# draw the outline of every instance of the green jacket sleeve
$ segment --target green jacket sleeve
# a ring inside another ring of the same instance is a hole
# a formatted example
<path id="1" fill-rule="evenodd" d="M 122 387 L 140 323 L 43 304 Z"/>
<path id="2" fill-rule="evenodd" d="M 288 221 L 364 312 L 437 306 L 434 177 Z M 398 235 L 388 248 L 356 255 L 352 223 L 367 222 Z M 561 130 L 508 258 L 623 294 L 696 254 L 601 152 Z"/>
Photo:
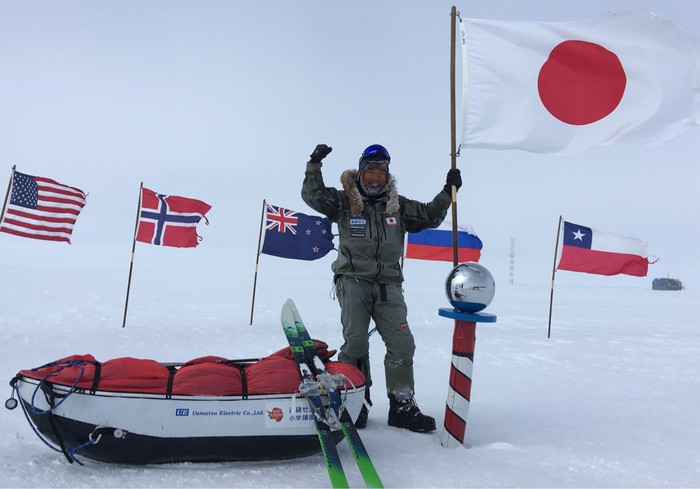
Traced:
<path id="1" fill-rule="evenodd" d="M 445 218 L 452 201 L 451 196 L 441 190 L 431 202 L 427 203 L 423 203 L 413 200 L 403 198 L 400 206 L 402 217 L 406 227 L 407 232 L 415 233 L 430 228 L 436 228 L 442 223 Z"/>
<path id="2" fill-rule="evenodd" d="M 334 188 L 325 187 L 321 170 L 322 163 L 312 163 L 308 162 L 306 167 L 305 178 L 303 182 L 301 194 L 302 198 L 307 205 L 316 211 L 322 213 L 332 222 L 338 222 L 346 201 L 345 197 L 341 192 Z"/>

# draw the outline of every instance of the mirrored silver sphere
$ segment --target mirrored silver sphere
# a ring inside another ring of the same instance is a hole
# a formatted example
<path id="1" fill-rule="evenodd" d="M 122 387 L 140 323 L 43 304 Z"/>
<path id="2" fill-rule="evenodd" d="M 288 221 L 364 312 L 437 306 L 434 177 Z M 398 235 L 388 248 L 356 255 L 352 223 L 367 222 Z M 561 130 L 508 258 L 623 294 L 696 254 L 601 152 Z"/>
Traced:
<path id="1" fill-rule="evenodd" d="M 465 262 L 457 265 L 448 275 L 445 285 L 447 298 L 455 309 L 466 312 L 477 312 L 486 308 L 491 302 L 495 294 L 495 282 L 493 277 L 486 267 L 476 262 Z"/>

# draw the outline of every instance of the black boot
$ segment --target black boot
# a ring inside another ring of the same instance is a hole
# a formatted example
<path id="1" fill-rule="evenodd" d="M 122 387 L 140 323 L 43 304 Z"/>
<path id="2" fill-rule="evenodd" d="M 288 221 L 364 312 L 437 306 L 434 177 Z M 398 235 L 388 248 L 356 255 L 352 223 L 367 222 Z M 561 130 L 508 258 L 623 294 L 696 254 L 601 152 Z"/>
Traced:
<path id="1" fill-rule="evenodd" d="M 365 428 L 367 423 L 369 408 L 368 410 L 367 404 L 372 407 L 372 401 L 371 403 L 368 386 L 365 390 L 365 397 L 366 403 L 364 403 L 360 412 L 357 419 L 354 424 L 355 428 L 360 429 Z"/>
<path id="2" fill-rule="evenodd" d="M 388 424 L 395 427 L 404 428 L 414 432 L 428 432 L 436 429 L 435 421 L 432 417 L 422 414 L 416 403 L 415 398 L 401 400 L 390 400 L 390 408 L 388 418 Z"/>

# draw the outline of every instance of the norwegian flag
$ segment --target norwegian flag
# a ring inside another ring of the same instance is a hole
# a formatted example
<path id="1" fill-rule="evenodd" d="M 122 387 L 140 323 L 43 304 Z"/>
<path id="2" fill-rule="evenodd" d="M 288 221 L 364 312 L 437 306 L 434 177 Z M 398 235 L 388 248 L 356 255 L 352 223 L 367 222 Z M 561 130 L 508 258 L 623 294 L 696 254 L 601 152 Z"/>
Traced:
<path id="1" fill-rule="evenodd" d="M 265 254 L 286 258 L 304 260 L 315 260 L 321 258 L 334 248 L 330 221 L 325 218 L 307 215 L 284 208 L 266 204 L 266 229 L 264 242 L 261 252 Z"/>
<path id="2" fill-rule="evenodd" d="M 186 248 L 187 247 L 196 247 L 201 239 L 196 232 L 196 226 L 203 217 L 208 225 L 205 215 L 211 208 L 210 204 L 195 199 L 159 194 L 147 188 L 142 188 L 141 208 L 136 240 L 142 242 L 163 246 Z"/>

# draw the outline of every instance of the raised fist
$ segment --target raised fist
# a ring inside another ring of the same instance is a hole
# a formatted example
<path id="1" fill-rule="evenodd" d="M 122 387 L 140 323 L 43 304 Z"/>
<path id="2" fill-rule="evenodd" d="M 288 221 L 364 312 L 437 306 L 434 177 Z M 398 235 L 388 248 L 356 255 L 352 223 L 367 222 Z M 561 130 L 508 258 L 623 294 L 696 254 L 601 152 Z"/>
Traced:
<path id="1" fill-rule="evenodd" d="M 310 156 L 310 163 L 318 163 L 322 161 L 333 149 L 329 146 L 324 144 L 320 144 L 316 146 L 313 152 Z"/>

